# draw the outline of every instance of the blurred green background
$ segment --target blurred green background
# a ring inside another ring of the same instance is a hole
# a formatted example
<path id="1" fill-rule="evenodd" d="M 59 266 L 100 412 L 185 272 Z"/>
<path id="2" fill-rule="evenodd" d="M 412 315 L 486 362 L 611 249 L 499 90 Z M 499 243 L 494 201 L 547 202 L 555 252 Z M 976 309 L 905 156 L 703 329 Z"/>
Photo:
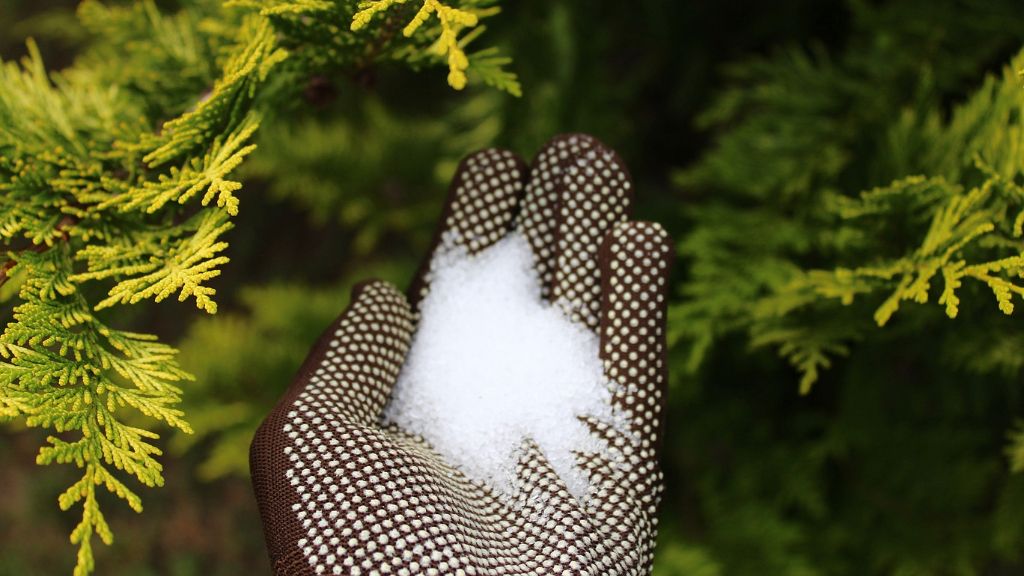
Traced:
<path id="1" fill-rule="evenodd" d="M 889 127 L 913 110 L 928 110 L 943 118 L 1024 45 L 1024 7 L 1017 1 L 943 0 L 887 2 L 810 0 L 763 2 L 686 0 L 516 0 L 489 22 L 488 40 L 512 55 L 525 92 L 521 100 L 483 88 L 452 92 L 439 72 L 382 67 L 360 77 L 312 78 L 303 98 L 260 131 L 260 147 L 244 167 L 245 186 L 224 276 L 216 281 L 221 311 L 211 318 L 174 302 L 118 309 L 113 324 L 153 332 L 181 347 L 181 364 L 198 378 L 186 387 L 185 410 L 197 433 L 166 438 L 166 487 L 145 492 L 142 516 L 111 500 L 106 508 L 117 542 L 97 550 L 98 573 L 129 576 L 270 574 L 247 473 L 247 447 L 253 431 L 286 385 L 318 333 L 345 307 L 349 286 L 371 275 L 405 284 L 425 248 L 455 164 L 467 152 L 498 144 L 530 158 L 551 135 L 574 130 L 594 134 L 623 154 L 637 184 L 637 217 L 660 221 L 681 244 L 675 275 L 671 393 L 664 461 L 667 479 L 656 571 L 659 576 L 882 574 L 1024 574 L 1024 481 L 1005 458 L 1006 434 L 1024 413 L 1016 338 L 996 368 L 941 363 L 938 342 L 954 338 L 968 351 L 970 316 L 955 325 L 931 312 L 895 330 L 865 337 L 804 396 L 796 372 L 771 349 L 753 348 L 741 323 L 696 289 L 697 263 L 717 248 L 758 293 L 757 263 L 775 256 L 788 230 L 741 219 L 764 206 L 777 206 L 793 222 L 805 222 L 803 194 L 826 188 L 854 193 L 918 171 L 913 148 L 879 142 Z M 58 512 L 55 496 L 75 478 L 73 469 L 37 469 L 33 459 L 43 434 L 11 427 L 0 444 L 0 575 L 68 574 L 74 559 L 66 537 L 76 518 Z M 84 40 L 70 0 L 0 0 L 0 54 L 6 61 L 23 56 L 26 37 L 36 38 L 51 69 L 69 64 Z M 713 208 L 722 205 L 742 235 L 714 237 Z M 799 251 L 802 265 L 831 266 L 838 260 L 828 251 Z M 1015 337 L 1017 319 L 1000 320 L 986 309 L 985 327 Z M 681 326 L 705 300 L 707 323 Z M 694 362 L 694 349 L 706 334 L 703 357 Z M 906 163 L 893 162 L 893 147 L 906 153 Z"/>

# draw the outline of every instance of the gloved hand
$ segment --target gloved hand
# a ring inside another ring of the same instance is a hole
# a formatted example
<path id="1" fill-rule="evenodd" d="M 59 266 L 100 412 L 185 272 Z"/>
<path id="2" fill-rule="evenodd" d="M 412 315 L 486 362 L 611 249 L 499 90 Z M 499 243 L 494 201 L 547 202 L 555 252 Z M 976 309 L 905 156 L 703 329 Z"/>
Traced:
<path id="1" fill-rule="evenodd" d="M 526 440 L 518 464 L 515 498 L 499 497 L 481 483 L 470 481 L 417 437 L 379 420 L 415 331 L 418 304 L 430 290 L 430 258 L 425 261 L 406 296 L 387 283 L 372 280 L 355 287 L 349 308 L 331 325 L 315 345 L 287 392 L 257 432 L 251 448 L 251 471 L 273 568 L 278 575 L 340 574 L 363 575 L 637 575 L 650 573 L 662 479 L 657 459 L 663 423 L 666 379 L 665 346 L 666 287 L 671 250 L 668 237 L 658 224 L 627 221 L 633 192 L 626 170 L 616 155 L 590 136 L 571 135 L 555 138 L 540 152 L 529 171 L 514 154 L 499 150 L 483 151 L 463 160 L 453 181 L 434 244 L 435 251 L 458 241 L 472 254 L 491 246 L 514 228 L 526 237 L 533 251 L 544 295 L 598 334 L 605 375 L 617 384 L 612 403 L 626 416 L 628 430 L 587 419 L 591 431 L 609 447 L 605 454 L 580 455 L 580 465 L 590 480 L 590 491 L 582 503 L 574 498 L 535 445 Z"/>

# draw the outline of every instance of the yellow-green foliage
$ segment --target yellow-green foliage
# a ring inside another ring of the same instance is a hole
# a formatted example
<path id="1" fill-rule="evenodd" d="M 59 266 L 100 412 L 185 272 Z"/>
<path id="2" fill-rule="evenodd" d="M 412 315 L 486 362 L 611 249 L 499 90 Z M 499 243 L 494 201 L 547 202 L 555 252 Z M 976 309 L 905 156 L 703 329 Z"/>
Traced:
<path id="1" fill-rule="evenodd" d="M 424 66 L 443 65 L 448 67 L 448 84 L 459 91 L 472 83 L 482 83 L 517 96 L 522 95 L 517 76 L 504 68 L 512 61 L 493 47 L 467 54 L 466 48 L 486 30 L 480 20 L 499 14 L 498 0 L 463 0 L 456 6 L 436 0 L 376 0 L 356 2 L 330 2 L 318 0 L 232 0 L 234 4 L 255 8 L 274 22 L 275 28 L 286 34 L 285 47 L 293 48 L 292 42 L 315 48 L 315 52 L 302 52 L 302 58 L 315 69 L 326 71 L 340 65 L 359 70 L 376 60 L 399 60 L 416 69 Z"/>
<path id="2" fill-rule="evenodd" d="M 848 306 L 857 298 L 884 296 L 872 315 L 879 328 L 886 325 L 906 300 L 922 304 L 935 300 L 951 320 L 960 312 L 960 292 L 965 282 L 977 282 L 989 289 L 1000 312 L 1013 314 L 1015 298 L 1024 298 L 1024 243 L 1021 230 L 1024 219 L 1024 190 L 1017 182 L 1024 177 L 1024 157 L 1019 153 L 1024 143 L 1024 91 L 1017 71 L 1024 68 L 1024 53 L 1011 62 L 1000 78 L 993 77 L 967 102 L 957 107 L 948 123 L 932 113 L 924 118 L 905 119 L 893 129 L 896 137 L 911 124 L 915 129 L 925 125 L 934 163 L 931 173 L 900 178 L 888 185 L 850 197 L 840 195 L 827 199 L 839 220 L 837 230 L 850 237 L 868 238 L 880 219 L 898 212 L 900 205 L 913 204 L 914 217 L 928 220 L 918 245 L 906 252 L 888 257 L 866 255 L 861 266 L 801 271 L 756 308 L 766 322 L 792 314 L 822 298 L 833 298 Z M 820 334 L 805 341 L 791 335 L 765 337 L 761 334 L 754 344 L 776 344 L 802 373 L 802 390 L 807 391 L 818 375 L 818 368 L 829 366 L 828 353 L 846 353 L 842 334 Z M 756 334 L 769 330 L 762 326 L 753 328 Z"/>
<path id="3" fill-rule="evenodd" d="M 435 0 L 423 0 L 422 5 L 413 18 L 403 29 L 403 35 L 408 38 L 414 35 L 432 15 L 436 15 L 442 30 L 436 41 L 435 50 L 439 55 L 447 57 L 449 70 L 448 83 L 457 90 L 463 89 L 467 83 L 466 70 L 469 66 L 469 61 L 456 38 L 462 28 L 472 28 L 478 24 L 478 18 L 474 13 L 450 7 Z M 375 15 L 386 11 L 394 5 L 405 3 L 409 0 L 372 0 L 360 4 L 361 10 L 352 18 L 351 31 L 357 31 L 366 27 Z"/>
<path id="4" fill-rule="evenodd" d="M 804 221 L 760 213 L 748 217 L 758 222 L 743 233 L 766 253 L 744 271 L 759 280 L 709 299 L 711 291 L 722 290 L 722 267 L 705 249 L 744 226 L 735 214 L 704 207 L 701 215 L 722 226 L 716 231 L 700 229 L 683 241 L 684 252 L 701 253 L 694 267 L 695 280 L 683 287 L 695 300 L 678 306 L 673 312 L 682 327 L 673 336 L 693 342 L 691 367 L 698 362 L 716 330 L 703 330 L 710 314 L 733 316 L 737 326 L 747 325 L 753 346 L 773 346 L 801 372 L 801 391 L 807 393 L 834 356 L 849 353 L 849 343 L 863 336 L 869 328 L 844 316 L 842 322 L 824 321 L 811 325 L 799 319 L 829 299 L 850 307 L 857 299 L 874 303 L 873 321 L 879 328 L 887 325 L 905 302 L 937 302 L 951 319 L 959 316 L 965 283 L 973 282 L 988 289 L 1000 311 L 1011 315 L 1017 298 L 1024 298 L 1024 190 L 1019 183 L 1024 176 L 1024 89 L 1017 71 L 1024 68 L 1024 55 L 1019 55 L 999 77 L 990 77 L 971 99 L 955 108 L 949 120 L 943 120 L 937 110 L 908 111 L 889 130 L 888 140 L 905 149 L 908 139 L 918 151 L 918 172 L 856 195 L 829 188 L 813 199 L 820 213 Z M 814 242 L 846 256 L 844 265 L 829 269 L 803 267 L 777 255 L 780 247 L 803 252 Z M 914 230 L 920 238 L 903 252 L 893 253 L 878 238 Z M 707 163 L 686 175 L 684 182 L 700 180 Z M 812 65 L 798 56 L 797 69 Z M 795 190 L 813 185 L 807 180 Z M 728 321 L 717 330 L 730 330 Z"/>
<path id="5" fill-rule="evenodd" d="M 69 441 L 51 435 L 36 459 L 39 464 L 72 463 L 83 470 L 83 477 L 60 496 L 59 505 L 64 511 L 82 502 L 82 519 L 70 537 L 79 547 L 77 574 L 85 574 L 93 569 L 91 538 L 94 533 L 109 545 L 113 538 L 96 501 L 96 488 L 100 486 L 123 499 L 136 511 L 142 511 L 141 499 L 115 476 L 111 469 L 124 471 L 146 486 L 162 485 L 161 465 L 154 458 L 162 452 L 152 443 L 159 435 L 124 422 L 124 412 L 134 411 L 187 432 L 191 430 L 176 407 L 182 394 L 176 383 L 189 377 L 175 362 L 176 351 L 147 335 L 114 330 L 97 319 L 72 277 L 71 247 L 66 242 L 40 253 L 27 251 L 16 256 L 16 266 L 25 274 L 19 294 L 23 302 L 14 309 L 14 320 L 0 336 L 0 414 L 7 418 L 23 418 L 27 426 L 49 428 L 58 433 L 78 432 L 77 438 Z"/>
<path id="6" fill-rule="evenodd" d="M 0 244 L 6 263 L 0 276 L 5 294 L 17 287 L 19 301 L 0 339 L 0 417 L 57 432 L 39 452 L 38 464 L 72 464 L 82 471 L 81 479 L 58 498 L 62 510 L 81 504 L 81 520 L 70 537 L 79 548 L 76 576 L 93 571 L 92 536 L 108 544 L 114 538 L 97 501 L 100 486 L 141 512 L 141 499 L 119 479 L 129 475 L 148 487 L 163 484 L 155 426 L 161 424 L 187 432 L 191 429 L 179 407 L 182 381 L 191 377 L 179 367 L 175 351 L 151 335 L 126 332 L 107 325 L 96 313 L 110 307 L 176 297 L 212 314 L 217 309 L 212 281 L 228 261 L 226 235 L 241 207 L 238 168 L 253 151 L 261 121 L 272 123 L 275 109 L 300 97 L 302 82 L 316 74 L 367 67 L 394 58 L 416 66 L 447 62 L 462 88 L 470 61 L 461 49 L 483 29 L 478 26 L 458 42 L 455 34 L 495 11 L 481 2 L 465 2 L 465 10 L 434 4 L 424 7 L 408 34 L 415 42 L 401 45 L 375 26 L 355 34 L 347 29 L 358 9 L 355 2 L 238 2 L 229 7 L 216 0 L 186 0 L 177 14 L 163 14 L 151 0 L 120 6 L 87 0 L 79 7 L 79 19 L 94 36 L 74 65 L 59 73 L 49 73 L 33 43 L 22 63 L 0 63 Z M 506 79 L 505 90 L 519 89 L 500 61 L 489 71 Z M 438 17 L 438 35 L 427 43 L 434 30 L 423 21 L 434 12 Z M 482 82 L 496 84 L 483 66 Z"/>

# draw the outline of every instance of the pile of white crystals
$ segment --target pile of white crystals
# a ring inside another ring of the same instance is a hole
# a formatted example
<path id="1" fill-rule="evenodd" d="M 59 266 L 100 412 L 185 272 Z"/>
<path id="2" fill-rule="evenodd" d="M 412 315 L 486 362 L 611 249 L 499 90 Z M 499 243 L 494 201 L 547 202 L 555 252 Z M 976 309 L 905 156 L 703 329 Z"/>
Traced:
<path id="1" fill-rule="evenodd" d="M 522 235 L 514 233 L 477 255 L 469 255 L 463 250 L 452 250 L 434 257 L 430 292 L 421 305 L 421 317 L 409 355 L 383 417 L 409 432 L 420 435 L 451 464 L 505 496 L 512 496 L 516 468 L 525 438 L 533 439 L 578 501 L 585 499 L 589 482 L 576 464 L 575 451 L 604 453 L 604 449 L 578 417 L 585 415 L 613 423 L 610 386 L 603 374 L 597 335 L 582 325 L 571 321 L 559 307 L 543 301 L 530 247 Z"/>

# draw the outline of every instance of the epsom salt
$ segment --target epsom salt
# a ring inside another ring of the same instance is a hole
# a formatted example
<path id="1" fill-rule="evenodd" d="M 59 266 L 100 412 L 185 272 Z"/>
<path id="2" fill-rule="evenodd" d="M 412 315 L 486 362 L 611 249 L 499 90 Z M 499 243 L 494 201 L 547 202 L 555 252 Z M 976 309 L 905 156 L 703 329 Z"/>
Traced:
<path id="1" fill-rule="evenodd" d="M 589 483 L 576 464 L 574 452 L 602 452 L 601 447 L 578 417 L 584 414 L 612 422 L 611 394 L 598 356 L 599 340 L 590 330 L 569 320 L 559 308 L 543 301 L 529 245 L 521 235 L 513 234 L 481 253 L 471 256 L 464 251 L 450 251 L 434 258 L 430 291 L 421 306 L 421 319 L 408 357 L 385 413 L 385 419 L 423 437 L 450 463 L 504 495 L 512 495 L 516 466 L 525 439 L 533 439 L 576 498 L 583 500 Z"/>

